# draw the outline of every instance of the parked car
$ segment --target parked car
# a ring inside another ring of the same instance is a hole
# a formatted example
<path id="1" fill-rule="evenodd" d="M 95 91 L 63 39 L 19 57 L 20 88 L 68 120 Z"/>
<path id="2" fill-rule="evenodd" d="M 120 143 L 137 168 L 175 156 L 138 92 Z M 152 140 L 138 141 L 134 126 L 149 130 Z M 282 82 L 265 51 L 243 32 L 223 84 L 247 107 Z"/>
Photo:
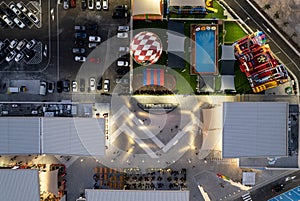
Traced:
<path id="1" fill-rule="evenodd" d="M 123 32 L 121 33 L 117 33 L 117 38 L 128 38 L 128 33 L 127 32 Z"/>
<path id="2" fill-rule="evenodd" d="M 114 13 L 113 11 L 112 18 L 127 18 L 128 15 L 127 12 L 119 11 L 115 11 Z"/>
<path id="3" fill-rule="evenodd" d="M 48 82 L 48 93 L 53 93 L 55 88 L 55 83 L 53 82 Z"/>
<path id="4" fill-rule="evenodd" d="M 108 10 L 109 1 L 107 0 L 103 0 L 103 2 L 102 6 L 104 10 Z"/>
<path id="5" fill-rule="evenodd" d="M 84 79 L 80 79 L 80 91 L 83 92 L 85 91 L 85 80 Z"/>
<path id="6" fill-rule="evenodd" d="M 127 11 L 128 9 L 127 5 L 125 4 L 121 5 L 119 5 L 115 6 L 115 10 L 118 11 Z"/>
<path id="7" fill-rule="evenodd" d="M 19 19 L 16 17 L 16 19 L 15 17 L 13 21 L 17 24 L 18 27 L 22 29 L 25 28 L 25 24 Z"/>
<path id="8" fill-rule="evenodd" d="M 21 41 L 20 41 L 16 47 L 16 48 L 19 52 L 22 48 L 23 50 L 23 48 L 26 44 L 26 40 L 25 39 Z"/>
<path id="9" fill-rule="evenodd" d="M 26 45 L 26 48 L 30 50 L 31 49 L 37 44 L 37 41 L 34 39 L 30 40 Z"/>
<path id="10" fill-rule="evenodd" d="M 104 82 L 104 88 L 103 86 L 104 92 L 109 92 L 110 88 L 110 80 L 109 79 L 105 79 Z"/>
<path id="11" fill-rule="evenodd" d="M 76 8 L 76 0 L 70 0 L 70 7 L 72 8 Z"/>
<path id="12" fill-rule="evenodd" d="M 57 91 L 58 93 L 62 93 L 63 89 L 63 81 L 59 80 L 61 81 L 57 81 Z"/>
<path id="13" fill-rule="evenodd" d="M 90 80 L 90 89 L 91 91 L 95 91 L 96 87 L 95 89 L 95 82 L 96 82 L 95 78 L 91 77 Z"/>
<path id="14" fill-rule="evenodd" d="M 101 10 L 101 0 L 96 0 L 96 8 L 97 10 Z"/>
<path id="15" fill-rule="evenodd" d="M 129 52 L 130 48 L 129 47 L 125 47 L 121 46 L 120 48 L 119 46 L 119 52 Z"/>
<path id="16" fill-rule="evenodd" d="M 21 2 L 20 2 L 16 4 L 17 6 L 22 12 L 26 13 L 27 11 L 27 9 L 24 5 L 23 6 Z"/>
<path id="17" fill-rule="evenodd" d="M 88 46 L 90 48 L 96 48 L 98 44 L 99 43 L 89 43 Z"/>
<path id="18" fill-rule="evenodd" d="M 45 94 L 46 96 L 47 88 L 47 83 L 45 81 L 41 81 L 40 84 L 40 90 L 39 94 L 44 96 Z"/>
<path id="19" fill-rule="evenodd" d="M 35 24 L 38 24 L 39 23 L 39 19 L 37 18 L 38 17 L 33 14 L 34 13 L 28 12 L 27 15 Z"/>
<path id="20" fill-rule="evenodd" d="M 62 83 L 63 87 L 63 91 L 65 92 L 69 92 L 70 90 L 70 80 L 67 79 L 62 81 L 64 82 Z"/>
<path id="21" fill-rule="evenodd" d="M 25 55 L 25 60 L 28 61 L 32 59 L 34 57 L 35 53 L 33 50 L 24 49 L 23 52 Z"/>
<path id="22" fill-rule="evenodd" d="M 128 67 L 129 66 L 129 62 L 125 60 L 117 60 L 117 66 L 120 67 Z"/>
<path id="23" fill-rule="evenodd" d="M 29 18 L 22 13 L 23 14 L 21 14 L 17 17 L 20 18 L 22 21 L 23 22 L 28 26 L 31 26 L 33 24 L 31 20 L 29 20 Z"/>
<path id="24" fill-rule="evenodd" d="M 75 56 L 74 60 L 75 58 L 75 61 L 80 62 L 85 62 L 86 61 L 86 57 L 82 56 Z"/>
<path id="25" fill-rule="evenodd" d="M 86 29 L 86 27 L 82 25 L 75 25 L 74 28 L 74 30 L 79 31 L 85 31 Z"/>
<path id="26" fill-rule="evenodd" d="M 74 79 L 72 82 L 72 90 L 73 92 L 77 92 L 78 90 L 78 85 L 76 81 Z"/>
<path id="27" fill-rule="evenodd" d="M 9 19 L 7 15 L 3 15 L 2 18 L 7 24 L 7 25 L 12 26 L 13 25 L 13 21 L 10 19 Z"/>
<path id="28" fill-rule="evenodd" d="M 11 41 L 9 46 L 12 50 L 13 49 L 17 46 L 18 42 L 18 41 L 19 40 L 15 39 Z"/>
<path id="29" fill-rule="evenodd" d="M 15 58 L 16 63 L 17 62 L 21 61 L 24 57 L 24 53 L 22 52 L 21 52 L 17 54 Z"/>
<path id="30" fill-rule="evenodd" d="M 88 7 L 87 6 L 86 0 L 82 0 L 81 2 L 81 6 L 82 10 L 84 10 Z"/>
<path id="31" fill-rule="evenodd" d="M 103 81 L 102 77 L 100 77 L 97 83 L 97 90 L 101 90 L 102 88 L 102 83 Z"/>
<path id="32" fill-rule="evenodd" d="M 118 31 L 126 31 L 124 32 L 129 31 L 129 26 L 118 26 Z"/>
<path id="33" fill-rule="evenodd" d="M 14 59 L 17 54 L 16 51 L 12 51 L 7 55 L 6 60 L 8 62 L 9 62 Z"/>
<path id="34" fill-rule="evenodd" d="M 85 52 L 85 48 L 73 48 L 72 51 L 74 54 L 84 54 Z"/>
<path id="35" fill-rule="evenodd" d="M 89 36 L 89 41 L 92 42 L 101 42 L 101 37 L 97 36 Z"/>
<path id="36" fill-rule="evenodd" d="M 129 82 L 130 81 L 126 78 L 117 78 L 116 81 L 117 84 L 128 84 Z"/>
<path id="37" fill-rule="evenodd" d="M 87 36 L 87 34 L 83 32 L 76 32 L 75 34 L 75 38 L 80 39 L 85 39 Z"/>
<path id="38" fill-rule="evenodd" d="M 94 0 L 88 0 L 88 8 L 91 10 L 95 9 L 94 8 Z"/>
<path id="39" fill-rule="evenodd" d="M 272 191 L 279 192 L 285 189 L 285 188 L 284 184 L 279 184 L 275 186 L 272 188 Z"/>
<path id="40" fill-rule="evenodd" d="M 98 25 L 96 24 L 87 24 L 87 26 L 86 24 L 87 30 L 91 30 L 96 31 L 98 30 Z"/>
<path id="41" fill-rule="evenodd" d="M 8 7 L 17 15 L 20 15 L 22 12 L 14 5 L 16 4 L 12 4 Z"/>
<path id="42" fill-rule="evenodd" d="M 69 9 L 69 0 L 64 0 L 63 3 L 63 7 L 65 10 Z"/>
<path id="43" fill-rule="evenodd" d="M 74 43 L 76 46 L 83 46 L 85 44 L 84 40 L 78 39 L 76 39 Z"/>

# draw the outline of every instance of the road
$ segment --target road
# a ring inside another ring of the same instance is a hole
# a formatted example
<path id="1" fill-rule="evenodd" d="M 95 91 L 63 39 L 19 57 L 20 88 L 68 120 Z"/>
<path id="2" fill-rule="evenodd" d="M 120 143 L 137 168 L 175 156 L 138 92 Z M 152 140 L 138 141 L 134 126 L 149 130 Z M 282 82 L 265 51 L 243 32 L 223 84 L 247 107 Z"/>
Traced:
<path id="1" fill-rule="evenodd" d="M 251 199 L 255 201 L 258 200 L 262 201 L 266 201 L 284 192 L 294 188 L 300 185 L 300 171 L 297 171 L 292 173 L 274 181 L 270 183 L 270 184 L 254 190 L 250 192 Z M 276 192 L 272 191 L 272 188 L 277 185 L 279 185 L 280 184 L 284 184 L 284 187 L 285 189 L 279 192 Z M 241 198 L 239 198 L 234 201 L 240 201 L 244 200 Z M 296 176 L 295 178 L 293 177 Z"/>
<path id="2" fill-rule="evenodd" d="M 267 36 L 268 43 L 269 43 L 272 50 L 276 55 L 294 74 L 298 78 L 300 78 L 300 58 L 276 32 L 273 28 L 269 26 L 267 22 L 262 18 L 260 16 L 251 6 L 246 0 L 224 0 L 240 17 L 240 18 L 244 20 L 248 18 L 251 19 L 246 21 L 247 25 L 253 30 L 262 30 Z"/>

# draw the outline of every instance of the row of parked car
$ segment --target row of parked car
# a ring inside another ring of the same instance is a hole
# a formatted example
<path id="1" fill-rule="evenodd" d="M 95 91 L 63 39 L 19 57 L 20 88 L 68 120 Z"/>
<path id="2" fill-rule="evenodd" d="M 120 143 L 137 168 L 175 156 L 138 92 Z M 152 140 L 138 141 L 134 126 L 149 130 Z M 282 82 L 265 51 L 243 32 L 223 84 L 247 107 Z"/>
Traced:
<path id="1" fill-rule="evenodd" d="M 5 60 L 8 62 L 12 62 L 10 61 L 14 60 L 17 62 L 21 62 L 25 57 L 25 60 L 30 61 L 28 60 L 32 59 L 35 54 L 35 52 L 33 49 L 37 43 L 38 42 L 34 39 L 30 39 L 32 40 L 28 41 L 25 39 L 19 41 L 16 39 L 10 41 L 6 39 L 7 40 L 1 41 L 0 42 L 0 61 L 2 61 L 5 57 Z"/>
<path id="2" fill-rule="evenodd" d="M 127 18 L 128 16 L 128 9 L 127 5 L 123 4 L 124 5 L 119 5 L 115 6 L 114 11 L 112 14 L 112 17 L 115 18 Z"/>
<path id="3" fill-rule="evenodd" d="M 88 6 L 89 10 L 94 10 L 95 7 L 97 11 L 98 10 L 101 10 L 101 0 L 81 0 L 81 7 L 84 11 Z M 109 0 L 102 0 L 102 6 L 103 10 L 108 10 L 108 8 Z M 66 1 L 68 0 L 64 0 Z"/>
<path id="4" fill-rule="evenodd" d="M 26 26 L 31 27 L 33 23 L 37 25 L 38 25 L 40 21 L 39 20 L 37 16 L 32 12 L 21 2 L 15 4 L 11 2 L 8 7 L 6 4 L 2 4 L 0 8 L 0 24 L 3 28 L 8 26 L 12 28 L 16 25 L 21 29 L 25 28 Z"/>
<path id="5" fill-rule="evenodd" d="M 63 79 L 65 80 L 61 80 L 57 81 L 56 85 L 56 89 L 58 93 L 66 92 L 70 92 L 72 89 L 72 92 L 79 92 L 77 91 L 84 92 L 85 90 L 85 79 L 80 79 L 79 85 L 76 80 L 71 81 L 67 79 Z M 89 80 L 89 91 L 91 92 L 95 92 L 97 88 L 97 90 L 102 90 L 102 85 L 103 87 L 103 91 L 105 92 L 109 92 L 110 88 L 110 80 L 105 78 L 104 82 L 101 76 L 99 79 L 96 85 L 96 79 L 92 76 Z M 45 95 L 48 93 L 50 94 L 54 92 L 55 88 L 55 84 L 56 83 L 52 82 L 41 81 L 40 84 L 40 95 Z"/>
<path id="6" fill-rule="evenodd" d="M 81 62 L 85 62 L 86 61 L 86 57 L 83 55 L 86 53 L 86 49 L 84 48 L 85 40 L 88 39 L 88 48 L 96 48 L 101 42 L 101 37 L 92 35 L 88 36 L 89 35 L 85 32 L 88 30 L 86 26 L 84 25 L 76 25 L 74 26 L 75 34 L 75 46 L 77 46 L 72 49 L 73 54 L 76 54 L 75 58 L 74 56 L 75 61 Z M 97 26 L 96 24 L 94 25 L 90 25 L 87 27 L 91 30 L 97 30 Z"/>

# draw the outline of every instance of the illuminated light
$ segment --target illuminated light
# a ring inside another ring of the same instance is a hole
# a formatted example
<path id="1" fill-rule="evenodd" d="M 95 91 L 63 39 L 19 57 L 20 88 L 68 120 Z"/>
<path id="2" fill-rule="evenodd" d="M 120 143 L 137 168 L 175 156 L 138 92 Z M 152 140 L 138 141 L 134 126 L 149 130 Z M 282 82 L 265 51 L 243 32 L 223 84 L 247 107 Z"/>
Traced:
<path id="1" fill-rule="evenodd" d="M 41 156 L 46 156 L 46 154 L 44 154 Z"/>
<path id="2" fill-rule="evenodd" d="M 145 162 L 143 158 L 142 161 L 143 164 Z"/>
<path id="3" fill-rule="evenodd" d="M 80 162 L 83 162 L 84 160 L 85 159 L 81 159 Z"/>

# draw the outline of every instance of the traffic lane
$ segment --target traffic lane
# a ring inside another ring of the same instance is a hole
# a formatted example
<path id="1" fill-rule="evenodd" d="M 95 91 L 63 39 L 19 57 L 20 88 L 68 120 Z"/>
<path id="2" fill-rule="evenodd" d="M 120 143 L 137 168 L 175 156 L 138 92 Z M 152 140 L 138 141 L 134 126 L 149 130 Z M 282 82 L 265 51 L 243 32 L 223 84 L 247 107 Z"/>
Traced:
<path id="1" fill-rule="evenodd" d="M 287 66 L 297 77 L 300 76 L 300 72 L 299 68 L 296 64 L 300 62 L 300 58 L 296 55 L 294 51 L 290 48 L 288 46 L 281 38 L 273 29 L 270 29 L 271 33 L 269 33 L 265 29 L 267 28 L 263 27 L 262 29 L 262 24 L 267 24 L 251 6 L 244 0 L 245 1 L 239 1 L 239 4 L 235 1 L 226 1 L 226 2 L 242 19 L 246 19 L 248 17 L 253 20 L 247 20 L 247 25 L 254 30 L 264 30 L 267 35 L 269 39 L 269 43 L 273 52 L 277 53 L 281 52 L 282 54 L 277 55 L 282 62 L 287 65 Z M 275 40 L 277 44 L 274 43 Z M 292 61 L 291 58 L 293 58 L 294 59 Z"/>

